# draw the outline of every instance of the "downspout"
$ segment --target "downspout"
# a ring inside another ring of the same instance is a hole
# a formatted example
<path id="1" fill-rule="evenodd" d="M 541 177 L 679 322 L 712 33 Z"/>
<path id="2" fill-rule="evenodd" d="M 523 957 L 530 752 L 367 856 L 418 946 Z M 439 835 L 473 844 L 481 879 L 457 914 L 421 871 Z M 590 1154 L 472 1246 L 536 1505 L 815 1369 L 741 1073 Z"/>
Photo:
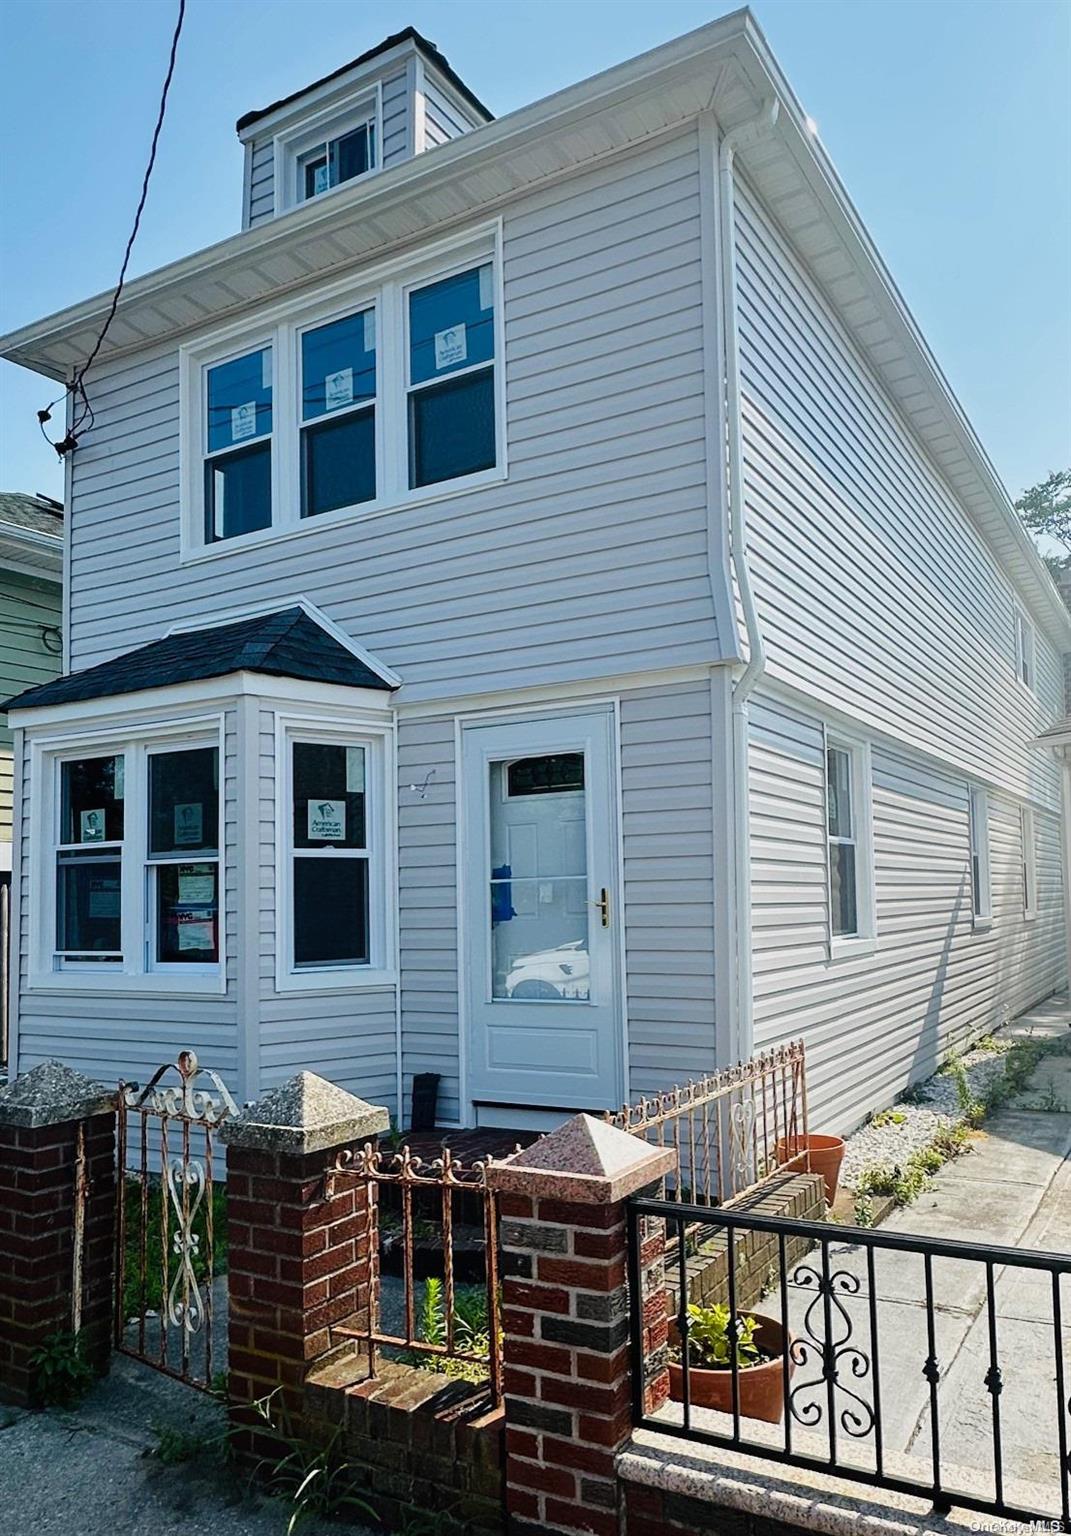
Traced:
<path id="1" fill-rule="evenodd" d="M 734 177 L 733 166 L 736 150 L 756 142 L 773 128 L 779 114 L 779 101 L 774 97 L 754 118 L 723 135 L 719 151 L 719 230 L 721 246 L 722 307 L 728 462 L 729 545 L 747 635 L 748 659 L 734 685 L 732 698 L 734 849 L 736 940 L 736 988 L 735 1055 L 743 1061 L 753 1054 L 754 1043 L 749 796 L 749 698 L 766 667 L 765 648 L 748 565 L 744 482 L 737 296 Z"/>

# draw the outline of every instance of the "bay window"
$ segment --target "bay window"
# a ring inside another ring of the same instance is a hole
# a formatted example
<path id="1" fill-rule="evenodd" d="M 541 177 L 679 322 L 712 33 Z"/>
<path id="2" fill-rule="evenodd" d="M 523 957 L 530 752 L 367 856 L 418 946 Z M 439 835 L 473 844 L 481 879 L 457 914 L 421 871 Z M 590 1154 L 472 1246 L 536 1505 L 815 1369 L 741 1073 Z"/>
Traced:
<path id="1" fill-rule="evenodd" d="M 317 301 L 280 306 L 269 327 L 181 348 L 181 453 L 182 559 L 218 555 L 235 542 L 302 533 L 333 519 L 371 516 L 418 501 L 444 498 L 505 476 L 498 237 L 489 233 L 466 241 L 448 257 L 409 264 L 392 273 L 369 274 L 359 291 L 352 281 Z"/>
<path id="2" fill-rule="evenodd" d="M 144 734 L 107 750 L 94 744 L 83 751 L 41 752 L 37 781 L 43 828 L 53 827 L 51 860 L 32 864 L 36 912 L 34 974 L 36 982 L 68 972 L 90 975 L 108 986 L 107 976 L 148 978 L 185 976 L 198 975 L 197 990 L 220 985 L 223 943 L 220 849 L 219 727 L 195 740 L 173 730 L 143 728 Z"/>

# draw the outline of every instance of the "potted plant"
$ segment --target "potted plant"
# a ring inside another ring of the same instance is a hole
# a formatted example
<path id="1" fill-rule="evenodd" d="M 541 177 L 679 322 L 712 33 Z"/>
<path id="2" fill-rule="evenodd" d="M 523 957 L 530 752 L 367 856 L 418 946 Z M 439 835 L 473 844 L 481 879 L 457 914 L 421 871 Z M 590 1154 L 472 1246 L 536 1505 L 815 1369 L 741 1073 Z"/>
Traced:
<path id="1" fill-rule="evenodd" d="M 726 1305 L 703 1306 L 688 1304 L 688 1373 L 691 1405 L 732 1413 L 734 1373 L 736 1377 L 740 1415 L 777 1424 L 783 1415 L 786 1374 L 790 1378 L 795 1366 L 790 1351 L 791 1339 L 775 1319 L 759 1314 L 737 1316 L 735 1332 L 736 1373 L 732 1368 L 730 1310 Z M 676 1401 L 684 1401 L 684 1372 L 680 1336 L 675 1324 L 671 1322 L 670 1397 Z"/>
<path id="2" fill-rule="evenodd" d="M 842 1137 L 824 1134 L 780 1136 L 775 1144 L 774 1154 L 777 1165 L 803 1171 L 809 1171 L 821 1174 L 825 1180 L 827 1203 L 832 1205 L 836 1195 L 841 1164 L 845 1153 L 845 1142 Z"/>

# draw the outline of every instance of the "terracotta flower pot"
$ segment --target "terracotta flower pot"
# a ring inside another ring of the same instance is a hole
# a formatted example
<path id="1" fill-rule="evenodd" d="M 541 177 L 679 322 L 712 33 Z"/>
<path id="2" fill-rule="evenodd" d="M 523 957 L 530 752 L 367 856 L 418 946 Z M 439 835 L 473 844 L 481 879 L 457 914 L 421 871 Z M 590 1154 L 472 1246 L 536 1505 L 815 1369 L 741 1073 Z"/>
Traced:
<path id="1" fill-rule="evenodd" d="M 845 1150 L 845 1140 L 840 1136 L 811 1134 L 806 1136 L 781 1137 L 776 1141 L 774 1153 L 776 1164 L 802 1171 L 808 1170 L 822 1175 L 825 1179 L 827 1202 L 831 1205 L 835 1199 L 839 1178 L 840 1169 Z"/>
<path id="2" fill-rule="evenodd" d="M 737 1373 L 740 1415 L 777 1424 L 783 1416 L 785 1382 L 784 1357 L 792 1341 L 792 1334 L 786 1338 L 780 1322 L 758 1313 L 747 1313 L 757 1322 L 754 1338 L 759 1347 L 771 1356 L 761 1364 L 740 1368 Z M 689 1363 L 690 1405 L 732 1414 L 733 1373 L 731 1367 L 708 1368 Z M 681 1363 L 670 1361 L 669 1368 L 671 1400 L 681 1402 L 684 1398 L 684 1373 Z M 670 1343 L 679 1347 L 679 1336 L 675 1323 L 670 1322 Z M 790 1379 L 795 1367 L 790 1355 L 788 1362 L 788 1375 Z"/>

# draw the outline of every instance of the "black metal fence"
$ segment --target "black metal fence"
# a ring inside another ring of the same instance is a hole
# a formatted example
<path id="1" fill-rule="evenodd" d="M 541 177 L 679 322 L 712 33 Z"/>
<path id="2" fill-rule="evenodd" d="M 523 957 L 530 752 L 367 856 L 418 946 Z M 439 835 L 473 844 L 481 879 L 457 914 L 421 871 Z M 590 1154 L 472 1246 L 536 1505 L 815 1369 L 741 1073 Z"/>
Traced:
<path id="1" fill-rule="evenodd" d="M 670 1401 L 653 1413 L 644 1411 L 644 1384 L 662 1362 L 646 1358 L 641 1307 L 632 1307 L 634 1423 L 649 1429 L 926 1498 L 941 1512 L 954 1506 L 1011 1519 L 1041 1521 L 1049 1529 L 1071 1530 L 1071 1256 L 768 1216 L 759 1213 L 639 1198 L 628 1203 L 632 1294 L 639 1297 L 640 1245 L 655 1219 L 666 1223 L 679 1302 L 670 1324 Z M 728 1311 L 713 1328 L 725 1364 L 706 1369 L 699 1336 L 705 1327 L 710 1348 L 712 1318 L 688 1314 L 686 1272 L 689 1224 L 700 1222 L 719 1233 L 727 1249 Z M 771 1264 L 766 1298 L 753 1309 L 737 1308 L 736 1252 L 750 1233 L 767 1235 Z M 786 1244 L 796 1238 L 811 1245 L 803 1260 L 787 1258 Z"/>

